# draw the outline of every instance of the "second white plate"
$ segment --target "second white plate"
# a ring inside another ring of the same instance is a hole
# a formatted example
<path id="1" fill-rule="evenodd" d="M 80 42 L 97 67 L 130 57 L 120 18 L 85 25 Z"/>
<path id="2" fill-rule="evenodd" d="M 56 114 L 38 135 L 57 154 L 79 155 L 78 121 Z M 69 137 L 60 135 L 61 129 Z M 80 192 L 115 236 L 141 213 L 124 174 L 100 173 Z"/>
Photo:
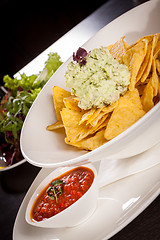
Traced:
<path id="1" fill-rule="evenodd" d="M 114 235 L 123 228 L 129 223 L 137 216 L 159 195 L 160 191 L 160 163 L 154 167 L 143 172 L 130 176 L 100 189 L 98 201 L 98 206 L 96 210 L 89 220 L 82 224 L 76 227 L 72 228 L 50 229 L 44 228 L 44 229 L 31 226 L 25 220 L 25 213 L 28 202 L 31 196 L 37 187 L 40 183 L 53 169 L 42 169 L 35 180 L 27 194 L 21 206 L 16 219 L 13 232 L 13 240 L 45 240 L 76 240 L 86 239 L 89 240 L 106 240 Z"/>

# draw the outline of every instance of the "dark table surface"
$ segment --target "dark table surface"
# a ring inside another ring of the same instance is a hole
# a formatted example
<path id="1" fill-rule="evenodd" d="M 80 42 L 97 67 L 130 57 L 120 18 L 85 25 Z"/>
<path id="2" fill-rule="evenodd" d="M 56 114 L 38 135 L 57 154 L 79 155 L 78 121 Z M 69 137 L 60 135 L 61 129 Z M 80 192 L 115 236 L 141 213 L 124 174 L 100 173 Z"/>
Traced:
<path id="1" fill-rule="evenodd" d="M 52 12 L 48 1 L 45 6 L 33 5 L 29 2 L 23 3 L 23 7 L 19 5 L 21 1 L 15 1 L 13 6 L 13 1 L 2 1 L 1 6 L 2 15 L 1 19 L 4 15 L 7 22 L 3 27 L 4 33 L 3 41 L 2 56 L 3 63 L 1 66 L 1 79 L 4 74 L 8 74 L 12 75 L 24 66 L 60 37 L 85 18 L 93 12 L 92 17 L 96 16 L 102 27 L 123 13 L 144 2 L 146 2 L 141 0 L 111 0 L 107 1 L 100 1 L 96 4 L 86 3 L 82 1 L 79 7 L 78 6 L 70 3 L 63 8 L 59 5 L 52 6 Z M 40 170 L 40 168 L 33 166 L 26 162 L 18 167 L 0 173 L 0 239 L 7 240 L 12 239 L 12 233 L 15 219 L 19 208 L 31 184 Z M 160 240 L 160 195 L 136 218 L 128 225 L 117 234 L 110 239 L 115 240 L 126 240 L 130 239 L 139 240 Z M 103 3 L 103 14 L 99 17 L 97 10 Z M 51 33 L 51 29 L 55 29 Z M 30 37 L 32 33 L 33 38 Z M 42 37 L 41 42 L 39 39 Z M 90 9 L 89 6 L 93 6 Z M 16 15 L 14 20 L 14 15 Z"/>

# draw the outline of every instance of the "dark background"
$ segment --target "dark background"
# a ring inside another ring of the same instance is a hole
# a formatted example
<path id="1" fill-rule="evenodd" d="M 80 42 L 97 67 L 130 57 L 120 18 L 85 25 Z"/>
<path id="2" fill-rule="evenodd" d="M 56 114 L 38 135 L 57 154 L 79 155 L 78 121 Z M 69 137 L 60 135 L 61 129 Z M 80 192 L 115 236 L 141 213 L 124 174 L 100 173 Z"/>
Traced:
<path id="1" fill-rule="evenodd" d="M 1 33 L 0 56 L 1 60 L 0 69 L 0 76 L 1 82 L 4 75 L 8 74 L 11 76 L 20 70 L 24 66 L 28 63 L 48 47 L 62 36 L 90 14 L 104 3 L 107 1 L 105 0 L 92 1 L 90 0 L 69 1 L 49 0 L 44 1 L 30 0 L 25 1 L 19 0 L 0 0 L 0 25 Z"/>
<path id="2" fill-rule="evenodd" d="M 48 0 L 44 1 L 30 0 L 26 1 L 14 0 L 0 0 L 0 55 L 0 78 L 1 82 L 5 74 L 12 76 L 38 55 L 81 21 L 92 13 L 106 1 L 109 11 L 115 9 L 108 15 L 108 19 L 111 21 L 119 15 L 140 3 L 146 2 L 143 0 L 99 0 L 93 1 L 89 0 L 73 1 L 62 1 Z M 29 164 L 28 162 L 16 168 L 5 172 L 0 172 L 0 239 L 5 240 L 11 240 L 14 222 L 19 208 L 24 197 L 27 191 L 40 169 Z M 112 238 L 110 240 L 160 240 L 160 197 L 158 197 L 151 205 L 132 222 L 126 227 Z M 143 12 L 142 14 L 142 21 L 143 19 Z"/>

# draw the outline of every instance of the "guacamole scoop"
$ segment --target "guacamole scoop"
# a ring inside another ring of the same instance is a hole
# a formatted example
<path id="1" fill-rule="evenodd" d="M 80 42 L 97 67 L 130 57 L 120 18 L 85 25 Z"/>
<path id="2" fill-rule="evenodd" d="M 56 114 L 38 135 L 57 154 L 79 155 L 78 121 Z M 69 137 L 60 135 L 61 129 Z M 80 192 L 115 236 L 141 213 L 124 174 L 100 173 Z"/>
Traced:
<path id="1" fill-rule="evenodd" d="M 89 109 L 93 107 L 100 108 L 111 104 L 118 100 L 127 90 L 130 82 L 130 73 L 127 66 L 123 64 L 119 64 L 119 62 L 113 58 L 108 49 L 109 48 L 102 47 L 101 48 L 97 48 L 93 50 L 88 53 L 83 49 L 81 47 L 81 51 L 83 54 L 81 60 L 83 61 L 72 61 L 68 64 L 67 71 L 65 75 L 66 79 L 66 85 L 71 88 L 71 94 L 75 95 L 80 98 L 79 104 L 78 104 L 80 108 L 85 110 Z"/>

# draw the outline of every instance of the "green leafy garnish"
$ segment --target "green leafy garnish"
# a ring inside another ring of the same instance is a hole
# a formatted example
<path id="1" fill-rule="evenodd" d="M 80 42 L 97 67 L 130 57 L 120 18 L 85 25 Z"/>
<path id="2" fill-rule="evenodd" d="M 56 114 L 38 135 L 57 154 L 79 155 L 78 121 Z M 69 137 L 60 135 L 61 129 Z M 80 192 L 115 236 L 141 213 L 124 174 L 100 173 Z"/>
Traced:
<path id="1" fill-rule="evenodd" d="M 56 53 L 50 53 L 48 56 L 48 60 L 45 62 L 43 70 L 38 74 L 33 74 L 28 76 L 24 73 L 20 75 L 20 79 L 10 77 L 9 75 L 5 75 L 3 79 L 5 89 L 7 93 L 5 95 L 2 99 L 0 103 L 0 152 L 5 155 L 8 159 L 12 159 L 11 161 L 6 159 L 6 160 L 10 165 L 13 163 L 13 157 L 21 161 L 22 157 L 20 152 L 19 143 L 19 138 L 22 126 L 25 118 L 29 110 L 35 99 L 45 84 L 53 74 L 60 66 L 62 62 L 59 55 Z M 10 149 L 12 149 L 12 154 L 10 154 Z M 14 156 L 10 158 L 10 155 Z M 9 144 L 11 145 L 6 145 L 6 143 Z M 8 152 L 6 155 L 6 151 Z"/>
<path id="2" fill-rule="evenodd" d="M 46 194 L 50 197 L 49 198 L 53 200 L 56 199 L 56 203 L 58 203 L 58 197 L 62 194 L 63 190 L 63 185 L 66 183 L 62 180 L 56 180 L 52 182 L 50 187 L 48 188 L 46 192 L 48 193 Z"/>

